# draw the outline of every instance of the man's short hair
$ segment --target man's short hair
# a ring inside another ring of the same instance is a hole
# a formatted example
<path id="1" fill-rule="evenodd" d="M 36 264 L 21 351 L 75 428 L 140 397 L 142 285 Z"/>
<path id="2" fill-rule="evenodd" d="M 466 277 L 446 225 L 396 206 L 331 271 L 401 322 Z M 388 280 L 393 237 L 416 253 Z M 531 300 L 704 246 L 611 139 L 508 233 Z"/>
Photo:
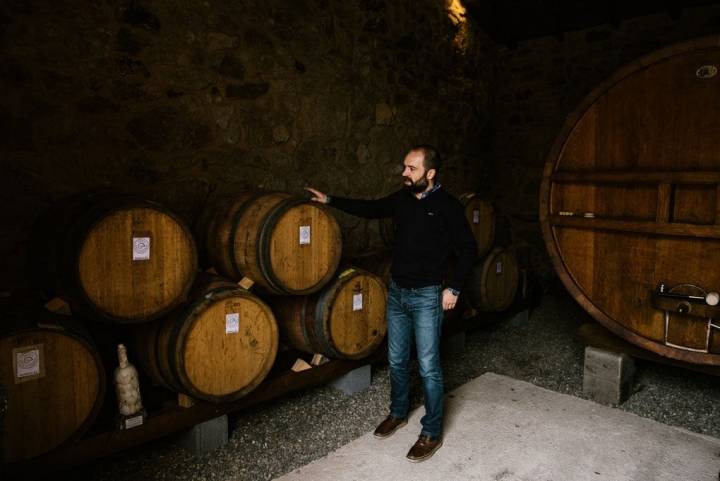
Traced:
<path id="1" fill-rule="evenodd" d="M 423 165 L 426 170 L 435 169 L 435 181 L 439 177 L 440 169 L 442 163 L 442 159 L 437 149 L 430 145 L 425 144 L 421 144 L 413 147 L 410 151 L 419 151 L 423 153 Z"/>

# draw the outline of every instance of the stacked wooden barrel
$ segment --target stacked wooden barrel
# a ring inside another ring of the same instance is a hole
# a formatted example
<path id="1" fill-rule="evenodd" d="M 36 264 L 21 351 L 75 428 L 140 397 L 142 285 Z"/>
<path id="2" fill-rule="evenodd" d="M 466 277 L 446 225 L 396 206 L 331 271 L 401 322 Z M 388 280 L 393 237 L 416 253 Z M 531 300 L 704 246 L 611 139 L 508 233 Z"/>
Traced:
<path id="1" fill-rule="evenodd" d="M 23 461 L 41 455 L 82 435 L 99 413 L 107 386 L 105 370 L 114 368 L 117 343 L 127 344 L 129 359 L 151 380 L 140 389 L 153 389 L 150 384 L 197 399 L 216 403 L 235 401 L 259 387 L 275 363 L 281 333 L 289 347 L 314 354 L 321 353 L 331 358 L 360 359 L 371 355 L 384 340 L 386 288 L 381 278 L 357 268 L 337 273 L 343 246 L 339 226 L 326 207 L 282 193 L 248 192 L 217 200 L 203 214 L 198 237 L 203 256 L 220 276 L 197 272 L 199 256 L 191 232 L 177 216 L 155 202 L 105 191 L 77 195 L 60 202 L 38 221 L 30 250 L 33 277 L 46 293 L 47 306 L 60 304 L 58 298 L 67 302 L 75 318 L 44 313 L 43 322 L 28 322 L 25 316 L 18 323 L 0 322 L 0 383 L 9 393 L 2 441 L 4 462 Z M 281 321 L 280 325 L 266 301 L 273 300 Z M 254 281 L 258 294 L 250 293 L 247 280 Z"/>
<path id="2" fill-rule="evenodd" d="M 197 258 L 195 243 L 190 231 L 179 218 L 159 204 L 129 196 L 103 192 L 78 195 L 60 202 L 38 222 L 30 252 L 35 280 L 43 285 L 49 294 L 61 297 L 71 305 L 73 312 L 91 319 L 121 323 L 133 323 L 146 322 L 163 316 L 183 301 L 196 274 Z"/>
<path id="3" fill-rule="evenodd" d="M 26 313 L 10 317 L 4 315 L 0 324 L 0 382 L 7 391 L 7 407 L 2 434 L 2 462 L 13 463 L 36 457 L 80 437 L 96 418 L 104 399 L 106 388 L 105 371 L 95 346 L 80 323 L 71 318 L 41 311 L 33 314 Z"/>
<path id="4" fill-rule="evenodd" d="M 184 393 L 194 398 L 215 402 L 223 402 L 236 400 L 253 390 L 265 378 L 273 364 L 278 348 L 278 330 L 274 315 L 265 303 L 256 296 L 232 283 L 215 276 L 202 275 L 198 279 L 191 295 L 191 301 L 160 321 L 146 328 L 137 330 L 137 350 L 140 362 L 153 381 L 174 391 Z"/>
<path id="5" fill-rule="evenodd" d="M 468 307 L 481 312 L 501 312 L 510 307 L 516 296 L 520 274 L 516 255 L 512 245 L 512 240 L 507 219 L 498 216 L 492 203 L 477 193 L 464 193 L 459 198 L 465 209 L 465 215 L 477 244 L 478 256 L 466 280 L 462 290 L 462 300 L 459 309 Z"/>
<path id="6" fill-rule="evenodd" d="M 270 300 L 279 322 L 284 340 L 294 348 L 310 353 L 319 353 L 331 358 L 361 359 L 373 353 L 381 343 L 386 333 L 385 311 L 387 291 L 383 280 L 377 276 L 361 269 L 351 267 L 344 270 L 337 276 L 321 291 L 311 296 L 280 297 Z"/>
<path id="7" fill-rule="evenodd" d="M 474 264 L 463 289 L 464 296 L 471 307 L 481 312 L 499 312 L 508 309 L 516 297 L 520 276 L 517 258 L 513 249 L 504 247 L 495 247 L 490 253 Z"/>
<path id="8" fill-rule="evenodd" d="M 265 292 L 278 295 L 300 295 L 315 292 L 324 286 L 336 272 L 340 260 L 342 245 L 340 230 L 336 220 L 323 206 L 282 193 L 259 193 L 247 192 L 227 198 L 221 198 L 205 213 L 199 234 L 203 241 L 209 262 L 219 273 L 231 279 L 238 280 L 244 277 L 252 279 Z"/>
<path id="9" fill-rule="evenodd" d="M 237 281 L 252 280 L 263 300 L 271 305 L 278 322 L 281 337 L 288 346 L 313 354 L 322 354 L 332 358 L 360 359 L 369 355 L 378 347 L 385 334 L 385 285 L 378 277 L 360 270 L 353 270 L 338 278 L 337 272 L 342 252 L 342 240 L 338 223 L 328 209 L 322 205 L 282 193 L 244 192 L 235 195 L 220 197 L 210 204 L 199 223 L 198 235 L 207 263 L 225 277 Z"/>
<path id="10" fill-rule="evenodd" d="M 465 193 L 458 197 L 460 201 L 463 204 L 465 216 L 469 224 L 477 245 L 477 253 L 478 257 L 483 257 L 490 249 L 495 239 L 495 210 L 491 202 L 483 198 L 478 193 Z"/>

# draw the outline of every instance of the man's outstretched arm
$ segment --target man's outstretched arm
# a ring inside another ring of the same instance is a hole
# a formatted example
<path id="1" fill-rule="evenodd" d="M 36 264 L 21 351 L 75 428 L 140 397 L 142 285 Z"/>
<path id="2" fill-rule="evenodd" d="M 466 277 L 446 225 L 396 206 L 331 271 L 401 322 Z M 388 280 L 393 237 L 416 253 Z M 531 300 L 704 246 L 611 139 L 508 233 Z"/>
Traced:
<path id="1" fill-rule="evenodd" d="M 309 187 L 304 188 L 313 195 L 310 200 L 317 202 L 333 206 L 350 214 L 366 218 L 376 218 L 391 217 L 393 214 L 393 206 L 394 202 L 393 198 L 398 192 L 394 193 L 380 199 L 372 200 L 351 199 L 347 198 L 333 196 L 331 197 L 324 193 L 316 189 Z"/>

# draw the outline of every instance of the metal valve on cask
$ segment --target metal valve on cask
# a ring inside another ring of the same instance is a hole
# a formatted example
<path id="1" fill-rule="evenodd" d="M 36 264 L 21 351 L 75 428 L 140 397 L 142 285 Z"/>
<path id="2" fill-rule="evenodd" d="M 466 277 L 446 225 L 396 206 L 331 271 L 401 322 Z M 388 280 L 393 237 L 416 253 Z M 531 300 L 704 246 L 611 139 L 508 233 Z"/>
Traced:
<path id="1" fill-rule="evenodd" d="M 720 308 L 718 304 L 720 300 L 720 293 L 713 291 L 707 291 L 701 287 L 693 284 L 678 284 L 670 288 L 662 282 L 651 295 L 651 306 L 664 311 L 665 331 L 665 345 L 685 350 L 708 353 L 709 349 L 711 336 L 713 329 L 720 329 L 720 325 L 714 322 L 720 317 Z M 696 324 L 698 329 L 704 330 L 704 345 L 687 346 L 673 340 L 673 321 Z"/>

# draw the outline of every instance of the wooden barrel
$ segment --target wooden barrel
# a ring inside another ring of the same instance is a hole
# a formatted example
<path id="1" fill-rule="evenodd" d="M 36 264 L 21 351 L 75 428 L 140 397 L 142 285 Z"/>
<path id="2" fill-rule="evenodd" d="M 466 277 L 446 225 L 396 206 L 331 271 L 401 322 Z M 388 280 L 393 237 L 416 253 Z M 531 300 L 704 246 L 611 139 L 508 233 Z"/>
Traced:
<path id="1" fill-rule="evenodd" d="M 243 277 L 249 277 L 268 294 L 308 294 L 317 291 L 331 279 L 338 267 L 342 248 L 341 232 L 337 221 L 324 206 L 282 193 L 248 193 L 221 199 L 215 203 L 206 214 L 204 241 L 209 261 L 218 272 L 231 279 L 239 280 Z"/>
<path id="2" fill-rule="evenodd" d="M 495 211 L 493 206 L 489 201 L 482 198 L 476 193 L 464 193 L 458 198 L 464 207 L 465 215 L 477 244 L 478 257 L 482 257 L 489 251 L 493 244 L 495 239 Z"/>
<path id="3" fill-rule="evenodd" d="M 292 347 L 310 353 L 319 353 L 331 358 L 361 359 L 373 353 L 382 342 L 387 329 L 385 317 L 387 293 L 385 285 L 378 276 L 357 268 L 347 268 L 320 292 L 310 296 L 286 296 L 274 298 L 270 302 L 277 317 L 283 340 Z"/>
<path id="4" fill-rule="evenodd" d="M 136 347 L 139 363 L 153 381 L 174 391 L 186 394 L 194 398 L 214 402 L 229 402 L 240 398 L 256 388 L 268 374 L 274 362 L 278 347 L 278 330 L 274 315 L 266 304 L 256 296 L 232 283 L 215 276 L 199 275 L 191 296 L 192 301 L 173 312 L 167 318 L 148 326 L 136 328 Z"/>
<path id="5" fill-rule="evenodd" d="M 704 302 L 691 302 L 694 312 L 680 314 L 657 293 L 659 284 L 665 284 L 665 295 L 678 288 L 678 295 L 689 296 L 684 286 L 692 285 L 695 298 L 720 289 L 720 124 L 720 74 L 720 36 L 714 36 L 666 48 L 633 61 L 591 92 L 568 118 L 547 158 L 540 193 L 540 219 L 545 242 L 554 266 L 568 291 L 602 325 L 630 342 L 661 355 L 693 363 L 720 365 L 720 329 L 712 321 L 720 312 Z"/>
<path id="6" fill-rule="evenodd" d="M 9 317 L 3 315 L 0 324 L 0 382 L 7 392 L 7 407 L 2 434 L 2 460 L 7 463 L 23 461 L 36 457 L 80 437 L 96 418 L 104 399 L 106 386 L 105 372 L 99 355 L 94 345 L 82 328 L 70 318 L 52 315 L 43 311 Z"/>
<path id="7" fill-rule="evenodd" d="M 510 307 L 517 293 L 520 275 L 516 256 L 512 248 L 495 247 L 487 256 L 476 263 L 470 273 L 463 289 L 468 303 L 478 311 L 493 312 L 500 312 Z"/>
<path id="8" fill-rule="evenodd" d="M 197 254 L 192 234 L 180 219 L 160 205 L 143 199 L 103 192 L 78 195 L 60 202 L 47 212 L 36 225 L 30 254 L 36 279 L 42 281 L 49 294 L 64 298 L 71 306 L 74 312 L 93 319 L 122 323 L 146 322 L 161 317 L 183 301 L 196 273 L 197 267 Z"/>

